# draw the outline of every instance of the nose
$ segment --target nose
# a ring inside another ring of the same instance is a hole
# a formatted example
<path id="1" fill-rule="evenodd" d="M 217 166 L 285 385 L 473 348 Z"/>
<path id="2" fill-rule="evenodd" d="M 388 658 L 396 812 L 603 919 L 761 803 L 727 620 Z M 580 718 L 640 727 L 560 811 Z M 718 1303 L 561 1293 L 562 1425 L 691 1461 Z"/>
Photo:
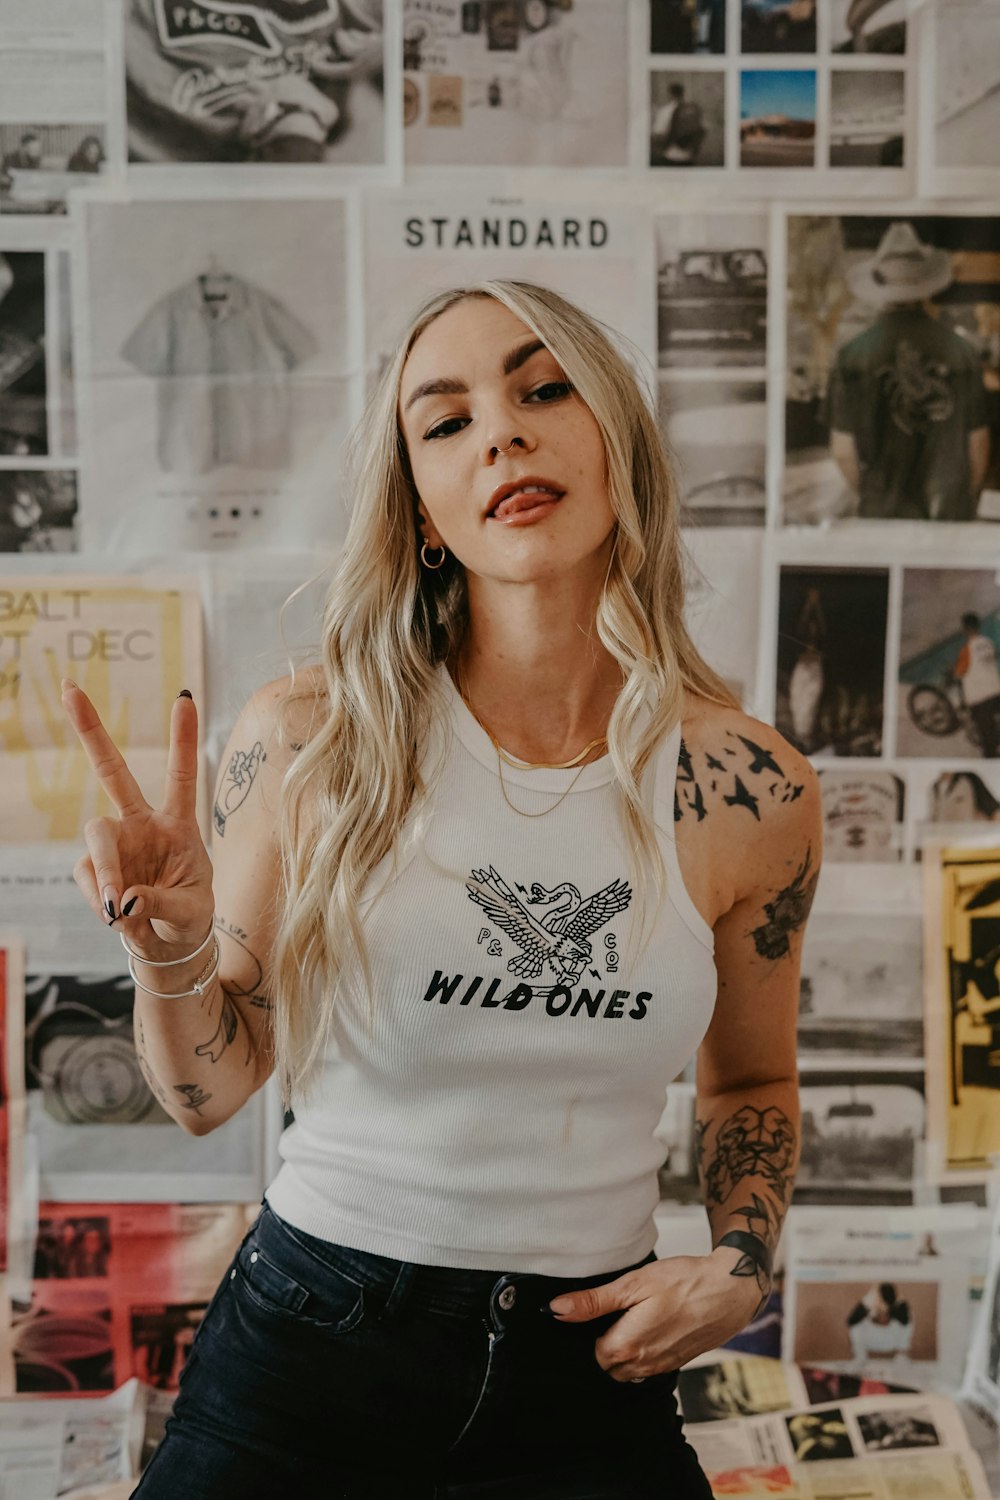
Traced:
<path id="1" fill-rule="evenodd" d="M 490 449 L 490 457 L 494 458 L 502 454 L 505 455 L 511 453 L 518 447 L 525 449 L 527 445 L 522 437 L 514 436 L 506 445 L 500 446 L 495 443 L 491 444 Z"/>

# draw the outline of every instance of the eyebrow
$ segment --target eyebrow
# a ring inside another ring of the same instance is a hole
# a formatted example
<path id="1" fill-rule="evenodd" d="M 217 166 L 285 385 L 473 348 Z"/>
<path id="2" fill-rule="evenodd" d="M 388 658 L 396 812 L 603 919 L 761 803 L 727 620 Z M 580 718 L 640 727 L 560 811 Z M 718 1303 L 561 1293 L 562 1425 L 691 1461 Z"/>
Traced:
<path id="1" fill-rule="evenodd" d="M 404 412 L 409 410 L 417 401 L 433 395 L 446 394 L 464 394 L 469 391 L 465 383 L 455 377 L 441 377 L 424 382 L 416 387 L 407 400 L 404 408 Z M 502 373 L 506 376 L 512 374 L 531 358 L 534 354 L 548 347 L 540 340 L 534 339 L 515 347 L 506 354 L 502 362 Z"/>

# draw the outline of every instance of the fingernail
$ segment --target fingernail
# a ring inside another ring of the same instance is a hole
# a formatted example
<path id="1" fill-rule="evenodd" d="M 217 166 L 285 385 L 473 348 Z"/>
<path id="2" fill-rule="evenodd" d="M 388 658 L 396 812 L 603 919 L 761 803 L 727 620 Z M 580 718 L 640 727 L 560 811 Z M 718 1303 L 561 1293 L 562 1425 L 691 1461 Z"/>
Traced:
<path id="1" fill-rule="evenodd" d="M 134 915 L 141 915 L 143 908 L 143 898 L 137 895 L 132 898 L 122 907 L 122 914 L 127 917 Z"/>
<path id="2" fill-rule="evenodd" d="M 61 680 L 61 691 L 64 692 L 68 690 L 77 688 L 75 681 L 67 677 Z"/>
<path id="3" fill-rule="evenodd" d="M 557 1297 L 549 1306 L 549 1310 L 556 1316 L 573 1313 L 573 1300 L 565 1297 Z"/>
<path id="4" fill-rule="evenodd" d="M 104 889 L 103 895 L 104 905 L 108 915 L 113 920 L 117 919 L 118 913 L 116 910 L 116 905 L 118 901 L 118 893 L 114 888 L 110 887 Z"/>
<path id="5" fill-rule="evenodd" d="M 193 696 L 189 689 L 184 688 L 178 693 L 177 697 L 185 697 L 189 699 L 193 699 Z"/>

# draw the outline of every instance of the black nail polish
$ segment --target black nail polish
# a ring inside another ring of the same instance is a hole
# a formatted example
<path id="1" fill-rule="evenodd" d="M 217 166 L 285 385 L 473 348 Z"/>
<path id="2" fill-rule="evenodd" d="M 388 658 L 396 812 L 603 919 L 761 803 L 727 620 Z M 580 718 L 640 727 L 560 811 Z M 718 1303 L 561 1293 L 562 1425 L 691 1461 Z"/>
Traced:
<path id="1" fill-rule="evenodd" d="M 105 901 L 105 909 L 110 919 L 113 921 L 117 919 L 117 915 L 114 909 L 114 903 L 109 899 Z"/>
<path id="2" fill-rule="evenodd" d="M 193 699 L 193 696 L 189 689 L 184 688 L 178 693 L 177 697 L 185 697 L 189 699 Z"/>
<path id="3" fill-rule="evenodd" d="M 133 907 L 138 899 L 137 896 L 130 899 L 122 908 L 122 915 L 128 917 L 131 913 Z"/>

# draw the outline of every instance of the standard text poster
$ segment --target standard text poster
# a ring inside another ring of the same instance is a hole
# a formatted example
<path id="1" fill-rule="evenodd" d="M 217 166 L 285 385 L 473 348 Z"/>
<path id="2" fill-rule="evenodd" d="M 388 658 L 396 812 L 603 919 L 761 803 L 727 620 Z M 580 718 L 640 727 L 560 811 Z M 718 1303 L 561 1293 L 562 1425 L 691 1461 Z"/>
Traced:
<path id="1" fill-rule="evenodd" d="M 645 378 L 653 367 L 649 310 L 652 304 L 651 263 L 642 253 L 649 234 L 635 210 L 624 206 L 512 200 L 411 194 L 400 196 L 371 196 L 366 206 L 365 253 L 366 348 L 369 373 L 376 373 L 393 352 L 412 314 L 434 293 L 489 277 L 536 282 L 565 295 L 629 342 L 626 354 L 649 361 L 640 373 Z"/>
<path id="2" fill-rule="evenodd" d="M 171 550 L 271 546 L 333 546 L 343 532 L 335 502 L 341 443 L 349 421 L 345 202 L 332 200 L 230 200 L 89 204 L 87 217 L 89 280 L 89 401 L 93 449 L 84 475 L 83 530 L 88 546 Z M 119 502 L 121 474 L 129 474 L 128 506 Z"/>
<path id="3" fill-rule="evenodd" d="M 125 57 L 129 160 L 135 163 L 235 163 L 375 165 L 385 160 L 384 86 L 383 0 L 214 0 L 195 0 L 179 5 L 163 0 L 125 0 Z"/>
<path id="4" fill-rule="evenodd" d="M 628 153 L 628 5 L 600 0 L 456 0 L 403 0 L 404 149 L 407 166 L 466 166 L 625 167 Z"/>
<path id="5" fill-rule="evenodd" d="M 202 700 L 202 640 L 199 596 L 158 579 L 147 586 L 141 578 L 45 577 L 18 576 L 0 580 L 0 754 L 5 762 L 0 794 L 0 839 L 4 842 L 42 840 L 80 840 L 87 819 L 113 811 L 60 705 L 60 681 L 66 675 L 86 690 L 149 800 L 158 802 L 162 794 L 171 706 L 182 686 Z"/>

